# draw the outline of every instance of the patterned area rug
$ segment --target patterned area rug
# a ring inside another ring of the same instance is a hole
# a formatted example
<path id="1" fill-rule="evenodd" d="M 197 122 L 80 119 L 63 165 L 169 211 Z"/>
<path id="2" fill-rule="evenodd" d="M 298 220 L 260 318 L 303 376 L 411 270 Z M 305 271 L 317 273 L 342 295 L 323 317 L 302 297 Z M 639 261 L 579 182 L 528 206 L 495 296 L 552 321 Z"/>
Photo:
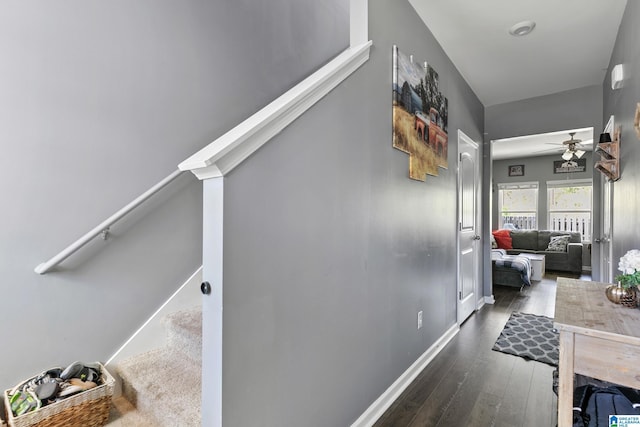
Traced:
<path id="1" fill-rule="evenodd" d="M 559 342 L 558 333 L 553 328 L 553 319 L 544 316 L 515 312 L 513 312 L 510 317 L 492 349 L 498 351 L 532 360 L 542 362 L 554 366 L 558 366 L 558 354 Z"/>

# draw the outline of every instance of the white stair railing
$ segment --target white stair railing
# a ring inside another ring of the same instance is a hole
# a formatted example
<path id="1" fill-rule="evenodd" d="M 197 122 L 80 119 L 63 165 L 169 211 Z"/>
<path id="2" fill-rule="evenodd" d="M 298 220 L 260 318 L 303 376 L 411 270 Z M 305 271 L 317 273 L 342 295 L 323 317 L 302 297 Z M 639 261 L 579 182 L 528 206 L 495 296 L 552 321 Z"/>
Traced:
<path id="1" fill-rule="evenodd" d="M 111 226 L 123 217 L 159 191 L 179 176 L 183 172 L 180 170 L 176 170 L 159 182 L 150 188 L 131 202 L 81 237 L 48 260 L 38 265 L 34 270 L 37 274 L 45 274 L 88 243 L 90 241 L 100 234 L 106 237 Z"/>
<path id="2" fill-rule="evenodd" d="M 191 171 L 200 180 L 223 176 L 235 167 L 316 103 L 367 61 L 372 43 L 368 38 L 368 0 L 350 0 L 350 46 L 337 56 L 311 75 L 250 117 L 202 149 L 179 164 L 179 169 L 155 185 L 133 201 L 47 261 L 38 265 L 34 270 L 37 274 L 45 274 L 100 234 L 107 234 L 110 226 L 138 206 L 173 180 L 184 171 Z"/>

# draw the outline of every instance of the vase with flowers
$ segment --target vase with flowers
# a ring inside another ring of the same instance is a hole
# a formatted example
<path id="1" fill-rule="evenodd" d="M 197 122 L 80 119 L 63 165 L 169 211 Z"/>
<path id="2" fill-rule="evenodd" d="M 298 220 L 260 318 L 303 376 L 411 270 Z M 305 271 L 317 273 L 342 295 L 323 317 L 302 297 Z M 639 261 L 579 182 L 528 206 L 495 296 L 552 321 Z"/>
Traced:
<path id="1" fill-rule="evenodd" d="M 613 302 L 629 307 L 634 307 L 638 306 L 637 300 L 638 288 L 640 284 L 640 250 L 634 249 L 628 251 L 620 260 L 618 268 L 622 273 L 614 278 L 618 283 L 607 288 L 606 293 L 607 297 Z"/>

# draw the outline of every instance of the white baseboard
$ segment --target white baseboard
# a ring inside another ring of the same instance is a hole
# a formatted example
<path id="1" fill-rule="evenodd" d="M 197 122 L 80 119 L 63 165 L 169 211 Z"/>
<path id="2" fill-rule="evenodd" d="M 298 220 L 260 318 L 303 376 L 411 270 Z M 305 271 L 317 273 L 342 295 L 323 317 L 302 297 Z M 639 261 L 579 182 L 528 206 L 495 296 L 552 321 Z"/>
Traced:
<path id="1" fill-rule="evenodd" d="M 484 298 L 484 302 L 487 304 L 495 304 L 495 300 L 493 295 L 489 295 L 491 296 L 485 296 Z"/>
<path id="2" fill-rule="evenodd" d="M 426 351 L 364 412 L 350 427 L 368 427 L 373 425 L 384 413 L 419 374 L 460 330 L 457 323 L 448 330 Z"/>

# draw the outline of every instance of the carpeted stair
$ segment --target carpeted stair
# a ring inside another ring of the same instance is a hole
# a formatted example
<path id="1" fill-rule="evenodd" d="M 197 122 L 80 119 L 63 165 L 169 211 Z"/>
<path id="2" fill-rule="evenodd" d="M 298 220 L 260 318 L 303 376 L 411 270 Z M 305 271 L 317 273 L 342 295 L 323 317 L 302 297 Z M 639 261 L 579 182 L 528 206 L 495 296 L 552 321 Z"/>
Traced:
<path id="1" fill-rule="evenodd" d="M 201 308 L 173 313 L 165 317 L 164 322 L 167 332 L 167 346 L 129 358 L 118 365 L 117 372 L 122 379 L 123 396 L 136 408 L 135 416 L 154 426 L 201 426 L 201 375 L 202 317 Z M 135 424 L 144 424 L 141 420 Z"/>

